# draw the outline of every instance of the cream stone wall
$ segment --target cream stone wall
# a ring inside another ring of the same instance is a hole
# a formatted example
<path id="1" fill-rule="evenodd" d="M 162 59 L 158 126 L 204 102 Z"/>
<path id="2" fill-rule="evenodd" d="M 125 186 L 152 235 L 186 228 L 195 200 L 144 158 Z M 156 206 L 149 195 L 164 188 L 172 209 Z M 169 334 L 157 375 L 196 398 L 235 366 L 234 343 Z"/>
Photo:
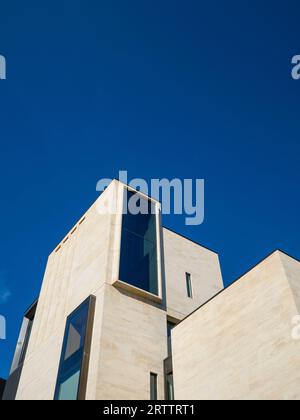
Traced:
<path id="1" fill-rule="evenodd" d="M 180 319 L 191 312 L 198 306 L 223 288 L 220 270 L 218 256 L 214 253 L 165 229 L 162 230 L 164 243 L 162 257 L 165 263 L 165 269 L 159 277 L 167 282 L 160 287 L 161 295 L 157 300 L 130 288 L 126 290 L 118 288 L 118 279 L 120 254 L 121 216 L 117 214 L 103 214 L 103 210 L 108 208 L 121 209 L 124 185 L 114 180 L 96 202 L 70 231 L 49 257 L 32 331 L 16 399 L 53 400 L 66 322 L 67 317 L 90 295 L 96 296 L 96 305 L 86 397 L 90 400 L 101 399 L 150 399 L 150 372 L 158 374 L 158 397 L 164 399 L 163 361 L 167 356 L 167 315 L 176 319 Z M 185 275 L 186 270 L 192 274 L 194 298 L 189 300 L 186 296 Z"/>
<path id="2" fill-rule="evenodd" d="M 98 376 L 96 392 L 96 399 L 146 400 L 150 398 L 150 373 L 156 373 L 158 377 L 158 397 L 164 400 L 164 387 L 163 362 L 167 355 L 167 336 L 166 315 L 165 311 L 155 304 L 131 294 L 110 286 L 105 286 L 105 293 L 103 319 L 101 340 L 98 344 L 100 351 L 100 357 L 98 363 Z"/>
<path id="3" fill-rule="evenodd" d="M 110 263 L 113 259 L 113 254 L 115 245 L 113 232 L 115 224 L 115 215 L 99 214 L 97 206 L 116 198 L 113 183 L 89 210 L 76 226 L 70 232 L 62 242 L 59 248 L 50 255 L 45 274 L 34 323 L 17 394 L 17 399 L 53 399 L 66 321 L 67 316 L 75 309 L 91 294 L 97 296 L 94 335 L 93 339 L 98 340 L 101 331 L 102 321 L 104 283 L 111 283 L 111 272 Z M 98 359 L 99 348 L 92 347 L 91 362 Z M 89 385 L 97 382 L 93 368 L 89 377 Z M 88 396 L 95 396 L 95 390 L 92 386 L 88 386 Z"/>
<path id="4" fill-rule="evenodd" d="M 215 295 L 224 288 L 218 254 L 211 251 L 165 228 L 163 230 L 166 288 L 166 298 L 168 313 L 170 317 L 181 320 Z M 193 299 L 188 297 L 186 287 L 186 272 L 191 274 L 193 293 Z"/>
<path id="5" fill-rule="evenodd" d="M 300 399 L 300 341 L 292 340 L 292 318 L 300 312 L 300 263 L 278 250 L 231 286 L 186 319 L 173 330 L 173 362 L 176 399 L 228 399 L 232 400 L 263 399 Z"/>

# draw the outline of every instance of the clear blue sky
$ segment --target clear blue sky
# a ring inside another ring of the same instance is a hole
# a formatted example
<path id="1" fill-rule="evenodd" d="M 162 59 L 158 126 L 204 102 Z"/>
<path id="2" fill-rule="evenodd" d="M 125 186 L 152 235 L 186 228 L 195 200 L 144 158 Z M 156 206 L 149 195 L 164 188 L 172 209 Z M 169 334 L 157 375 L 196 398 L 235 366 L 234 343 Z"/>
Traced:
<path id="1" fill-rule="evenodd" d="M 97 197 L 95 188 L 98 178 L 117 176 L 120 169 L 129 170 L 129 177 L 156 178 L 204 178 L 206 182 L 206 221 L 201 227 L 186 227 L 183 217 L 166 217 L 163 224 L 219 252 L 225 283 L 228 284 L 275 248 L 280 248 L 300 258 L 299 193 L 300 120 L 299 115 L 300 83 L 291 79 L 291 56 L 300 53 L 300 1 L 254 0 L 250 1 L 102 0 L 10 1 L 1 3 L 0 26 L 0 53 L 7 57 L 7 81 L 0 81 L 0 116 L 1 162 L 0 169 L 1 207 L 0 314 L 7 316 L 7 341 L 0 341 L 0 376 L 6 377 L 17 337 L 23 312 L 38 295 L 48 255 L 66 232 Z"/>

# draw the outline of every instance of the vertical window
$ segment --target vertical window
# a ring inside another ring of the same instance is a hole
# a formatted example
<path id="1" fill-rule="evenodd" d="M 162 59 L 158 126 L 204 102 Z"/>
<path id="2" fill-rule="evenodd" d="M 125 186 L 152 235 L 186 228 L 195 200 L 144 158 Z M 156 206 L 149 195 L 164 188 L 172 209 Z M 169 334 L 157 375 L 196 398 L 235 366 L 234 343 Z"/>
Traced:
<path id="1" fill-rule="evenodd" d="M 13 368 L 15 369 L 19 366 L 23 364 L 25 359 L 30 338 L 34 320 L 38 302 L 36 300 L 31 306 L 26 313 L 23 320 L 22 328 L 21 333 L 19 339 L 20 347 L 19 351 L 20 351 L 15 357 L 13 363 Z"/>
<path id="2" fill-rule="evenodd" d="M 95 302 L 95 298 L 92 296 L 82 304 L 68 317 L 66 325 L 60 364 L 54 400 L 70 400 L 85 399 L 86 383 L 90 349 Z"/>
<path id="3" fill-rule="evenodd" d="M 24 317 L 23 324 L 26 329 L 23 337 L 23 341 L 20 355 L 19 357 L 18 366 L 24 363 L 25 358 L 27 351 L 32 330 L 34 320 L 36 312 L 38 302 L 36 301 L 29 309 L 25 315 Z"/>
<path id="4" fill-rule="evenodd" d="M 26 354 L 29 342 L 29 341 L 31 334 L 33 324 L 33 320 L 28 319 L 28 324 L 24 341 L 20 357 L 20 359 L 19 363 L 22 364 L 24 361 Z"/>
<path id="5" fill-rule="evenodd" d="M 139 194 L 130 192 L 126 190 L 124 194 L 124 208 L 122 222 L 121 257 L 120 258 L 120 280 L 127 283 L 156 295 L 158 295 L 158 275 L 157 252 L 157 235 L 156 210 L 155 205 L 152 201 L 145 198 Z M 134 202 L 137 209 L 138 207 L 142 211 L 137 214 L 132 214 L 130 203 Z"/>
<path id="6" fill-rule="evenodd" d="M 170 356 L 172 353 L 172 345 L 171 334 L 172 330 L 176 325 L 175 323 L 168 321 L 167 324 L 167 331 L 168 347 L 168 355 Z"/>
<path id="7" fill-rule="evenodd" d="M 193 298 L 193 293 L 192 286 L 191 275 L 190 273 L 186 273 L 186 284 L 187 294 L 188 298 Z"/>
<path id="8" fill-rule="evenodd" d="M 157 388 L 157 374 L 153 373 L 150 373 L 150 400 L 156 400 L 158 399 Z"/>
<path id="9" fill-rule="evenodd" d="M 166 376 L 167 394 L 167 400 L 174 400 L 174 388 L 173 377 L 173 373 L 171 373 Z"/>

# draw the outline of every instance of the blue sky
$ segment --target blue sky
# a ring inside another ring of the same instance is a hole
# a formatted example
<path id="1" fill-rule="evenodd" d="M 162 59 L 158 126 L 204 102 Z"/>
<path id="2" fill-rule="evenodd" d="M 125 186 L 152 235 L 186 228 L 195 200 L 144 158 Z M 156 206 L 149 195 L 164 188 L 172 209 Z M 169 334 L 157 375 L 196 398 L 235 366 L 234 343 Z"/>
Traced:
<path id="1" fill-rule="evenodd" d="M 0 26 L 0 53 L 7 58 L 7 81 L 0 81 L 0 167 L 1 207 L 0 314 L 7 317 L 7 341 L 0 341 L 0 377 L 7 375 L 23 312 L 38 295 L 48 255 L 68 230 L 97 197 L 96 182 L 103 177 L 116 177 L 119 170 L 128 170 L 130 178 L 204 178 L 206 182 L 206 222 L 198 227 L 186 227 L 182 216 L 169 216 L 164 219 L 165 225 L 219 252 L 225 283 L 230 283 L 276 247 L 300 258 L 299 193 L 300 120 L 299 115 L 300 82 L 291 79 L 291 57 L 300 53 L 299 1 L 232 1 L 121 0 L 107 1 L 52 0 L 17 2 L 12 0 L 1 5 Z"/>

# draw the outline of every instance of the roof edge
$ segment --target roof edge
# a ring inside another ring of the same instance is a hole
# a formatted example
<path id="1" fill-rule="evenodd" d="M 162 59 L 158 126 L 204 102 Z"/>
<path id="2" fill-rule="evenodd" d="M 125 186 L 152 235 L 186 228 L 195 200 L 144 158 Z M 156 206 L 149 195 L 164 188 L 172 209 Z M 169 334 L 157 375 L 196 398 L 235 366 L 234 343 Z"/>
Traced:
<path id="1" fill-rule="evenodd" d="M 217 255 L 219 255 L 220 254 L 216 251 L 192 239 L 187 237 L 188 236 L 183 235 L 176 231 L 172 229 L 165 226 L 162 226 L 162 228 L 168 230 L 168 231 L 177 235 L 186 240 L 187 240 L 192 243 L 201 247 Z"/>
<path id="2" fill-rule="evenodd" d="M 196 312 L 207 305 L 217 297 L 232 287 L 236 284 L 245 276 L 261 264 L 267 260 L 271 257 L 277 252 L 281 253 L 287 256 L 300 264 L 300 260 L 297 258 L 292 256 L 286 252 L 278 248 L 269 253 L 262 259 L 249 269 L 241 275 L 229 285 L 220 291 L 215 295 L 207 301 L 201 305 L 188 315 L 179 322 L 178 325 L 179 325 L 184 321 L 190 317 Z"/>

